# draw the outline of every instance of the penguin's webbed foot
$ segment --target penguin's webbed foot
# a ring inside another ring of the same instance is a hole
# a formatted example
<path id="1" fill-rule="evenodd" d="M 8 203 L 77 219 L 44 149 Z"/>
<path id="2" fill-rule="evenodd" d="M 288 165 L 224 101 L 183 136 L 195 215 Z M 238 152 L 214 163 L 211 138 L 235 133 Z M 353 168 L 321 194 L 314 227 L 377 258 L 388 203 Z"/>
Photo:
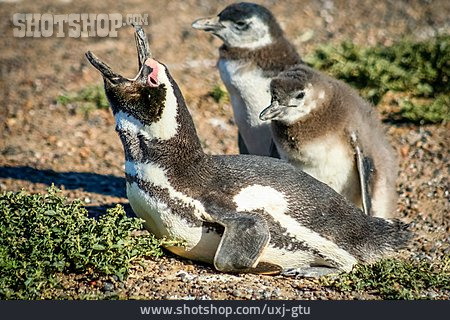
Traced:
<path id="1" fill-rule="evenodd" d="M 284 269 L 281 273 L 281 275 L 294 277 L 299 278 L 303 277 L 308 278 L 316 278 L 327 275 L 340 273 L 341 271 L 340 270 L 336 268 L 324 267 L 307 267 L 303 268 L 292 268 Z"/>
<path id="2" fill-rule="evenodd" d="M 249 268 L 245 269 L 239 271 L 239 273 L 249 273 L 265 275 L 276 275 L 280 274 L 283 270 L 281 266 L 274 264 L 266 262 L 259 262 L 257 266 L 253 268 Z"/>

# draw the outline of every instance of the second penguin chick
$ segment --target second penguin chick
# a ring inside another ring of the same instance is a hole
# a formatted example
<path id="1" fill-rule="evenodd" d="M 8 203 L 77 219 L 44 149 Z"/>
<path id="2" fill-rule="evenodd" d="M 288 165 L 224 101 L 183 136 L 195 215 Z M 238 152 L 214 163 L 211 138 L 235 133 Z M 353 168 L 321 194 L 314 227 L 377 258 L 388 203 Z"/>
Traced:
<path id="1" fill-rule="evenodd" d="M 371 106 L 359 96 L 357 92 L 343 82 L 329 77 L 305 65 L 298 65 L 281 73 L 271 81 L 272 104 L 260 113 L 261 120 L 272 120 L 271 125 L 273 138 L 281 157 L 297 166 L 317 179 L 327 184 L 353 202 L 364 209 L 366 214 L 386 218 L 391 217 L 394 209 L 397 196 L 395 188 L 395 182 L 397 174 L 397 161 L 393 150 L 387 141 L 379 119 Z"/>
<path id="2" fill-rule="evenodd" d="M 243 2 L 229 5 L 215 17 L 198 19 L 192 24 L 194 28 L 210 32 L 221 39 L 223 43 L 219 50 L 220 57 L 217 65 L 222 79 L 230 95 L 235 121 L 238 128 L 239 153 L 279 157 L 273 145 L 269 122 L 262 122 L 259 118 L 259 114 L 271 101 L 269 89 L 271 79 L 282 71 L 302 62 L 293 44 L 288 41 L 274 15 L 266 8 L 258 4 Z"/>

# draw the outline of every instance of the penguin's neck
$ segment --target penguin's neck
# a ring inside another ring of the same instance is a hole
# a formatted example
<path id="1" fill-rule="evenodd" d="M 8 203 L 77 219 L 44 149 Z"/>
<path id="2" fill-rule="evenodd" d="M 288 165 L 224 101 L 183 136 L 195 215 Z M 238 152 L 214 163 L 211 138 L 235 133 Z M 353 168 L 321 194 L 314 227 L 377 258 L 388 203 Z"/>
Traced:
<path id="1" fill-rule="evenodd" d="M 274 76 L 290 67 L 294 65 L 303 63 L 303 62 L 300 56 L 296 51 L 295 47 L 283 36 L 281 36 L 268 45 L 262 47 L 257 49 L 230 47 L 224 44 L 219 49 L 220 59 L 229 60 L 237 60 L 253 62 L 260 68 L 270 76 Z"/>
<path id="2" fill-rule="evenodd" d="M 165 107 L 161 117 L 157 122 L 147 125 L 128 114 L 120 112 L 115 115 L 116 119 L 116 127 L 124 147 L 125 156 L 126 162 L 141 163 L 154 163 L 168 170 L 176 170 L 184 168 L 203 159 L 205 156 L 198 138 L 192 118 L 187 108 L 183 97 L 180 90 L 175 82 L 171 79 L 171 88 L 167 89 Z"/>

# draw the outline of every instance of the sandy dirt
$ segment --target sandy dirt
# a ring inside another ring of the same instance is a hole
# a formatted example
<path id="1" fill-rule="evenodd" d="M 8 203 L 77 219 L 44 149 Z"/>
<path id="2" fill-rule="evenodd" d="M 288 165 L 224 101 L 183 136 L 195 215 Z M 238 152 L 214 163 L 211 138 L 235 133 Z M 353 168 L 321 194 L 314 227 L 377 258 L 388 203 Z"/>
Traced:
<path id="1" fill-rule="evenodd" d="M 33 12 L 59 14 L 74 13 L 132 13 L 149 14 L 149 25 L 145 27 L 154 57 L 166 63 L 185 96 L 205 151 L 212 154 L 237 154 L 236 132 L 229 102 L 217 103 L 208 95 L 212 88 L 221 83 L 215 64 L 220 40 L 191 28 L 190 24 L 197 18 L 215 14 L 232 1 L 189 0 L 185 1 L 138 0 L 120 1 L 59 1 L 0 1 L 0 187 L 0 191 L 25 189 L 32 192 L 43 192 L 52 182 L 62 188 L 66 197 L 83 199 L 93 216 L 118 203 L 126 205 L 123 154 L 121 143 L 114 130 L 114 118 L 109 110 L 92 110 L 88 112 L 76 104 L 63 105 L 56 102 L 59 96 L 101 83 L 101 76 L 87 62 L 83 54 L 90 49 L 124 76 L 133 77 L 137 71 L 133 31 L 131 27 L 120 28 L 117 38 L 13 38 L 12 14 Z M 59 293 L 61 297 L 88 297 L 95 294 L 104 297 L 174 299 L 377 299 L 376 295 L 355 293 L 343 294 L 317 285 L 317 280 L 253 275 L 230 275 L 217 273 L 209 266 L 168 255 L 160 260 L 148 260 L 148 264 L 135 266 L 126 282 L 120 282 L 113 278 L 92 281 L 79 276 L 64 277 L 64 289 Z M 406 35 L 416 39 L 425 39 L 439 32 L 449 32 L 450 2 L 445 0 L 427 1 L 336 1 L 256 1 L 271 9 L 281 23 L 287 35 L 304 57 L 318 44 L 335 43 L 349 39 L 360 45 L 369 46 L 379 43 L 389 45 Z M 397 182 L 399 197 L 396 216 L 411 224 L 416 236 L 411 247 L 399 255 L 436 261 L 449 252 L 449 172 L 448 161 L 450 141 L 448 124 L 418 126 L 406 123 L 386 123 L 387 133 L 398 154 L 401 168 Z M 449 292 L 429 292 L 431 298 L 449 299 Z M 382 105 L 383 110 L 389 110 L 389 105 Z"/>

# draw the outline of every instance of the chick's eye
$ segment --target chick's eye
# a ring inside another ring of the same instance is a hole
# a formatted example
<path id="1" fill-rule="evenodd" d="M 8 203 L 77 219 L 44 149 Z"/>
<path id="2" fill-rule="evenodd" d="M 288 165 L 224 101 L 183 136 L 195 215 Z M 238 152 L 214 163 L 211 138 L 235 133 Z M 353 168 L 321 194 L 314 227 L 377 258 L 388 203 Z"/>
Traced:
<path id="1" fill-rule="evenodd" d="M 244 30 L 248 28 L 248 24 L 244 21 L 237 21 L 235 24 L 238 29 L 240 30 Z"/>
<path id="2" fill-rule="evenodd" d="M 305 95 L 304 92 L 301 92 L 297 94 L 296 99 L 303 99 Z"/>

